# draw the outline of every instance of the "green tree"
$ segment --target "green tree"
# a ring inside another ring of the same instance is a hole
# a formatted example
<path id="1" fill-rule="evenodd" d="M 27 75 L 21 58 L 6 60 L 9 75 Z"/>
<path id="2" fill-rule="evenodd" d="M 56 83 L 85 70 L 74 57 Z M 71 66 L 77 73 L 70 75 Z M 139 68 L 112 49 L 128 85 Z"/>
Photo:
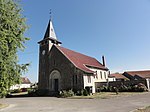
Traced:
<path id="1" fill-rule="evenodd" d="M 20 6 L 18 1 L 14 0 L 0 0 L 0 97 L 4 97 L 7 93 L 11 85 L 15 84 L 19 82 L 20 82 L 20 78 L 21 74 L 27 70 L 27 68 L 28 64 L 24 64 L 20 65 L 18 63 L 18 58 L 17 53 L 19 50 L 23 51 L 25 47 L 24 44 L 29 38 L 24 37 L 24 33 L 27 28 L 27 26 L 25 22 L 26 21 L 24 17 L 22 17 L 21 12 L 22 10 Z"/>

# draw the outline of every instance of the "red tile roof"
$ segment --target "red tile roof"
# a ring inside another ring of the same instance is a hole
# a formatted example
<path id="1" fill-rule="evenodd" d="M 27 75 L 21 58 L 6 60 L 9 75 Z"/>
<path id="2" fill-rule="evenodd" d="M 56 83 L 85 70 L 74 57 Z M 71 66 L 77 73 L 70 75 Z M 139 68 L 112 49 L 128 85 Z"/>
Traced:
<path id="1" fill-rule="evenodd" d="M 119 73 L 114 73 L 109 75 L 111 76 L 109 77 L 115 77 L 117 79 L 129 79 L 123 75 Z"/>
<path id="2" fill-rule="evenodd" d="M 147 70 L 143 71 L 129 71 L 125 72 L 132 76 L 135 76 L 136 75 L 143 78 L 150 78 L 150 70 Z"/>
<path id="3" fill-rule="evenodd" d="M 95 67 L 101 69 L 107 70 L 109 69 L 104 66 L 98 61 L 94 58 L 92 57 L 87 56 L 83 54 L 70 50 L 63 47 L 57 46 L 56 47 L 72 62 L 77 68 L 78 68 L 83 71 L 89 73 L 95 73 L 86 66 L 88 66 Z"/>
<path id="4" fill-rule="evenodd" d="M 30 84 L 31 83 L 29 79 L 26 77 L 21 77 L 21 83 L 24 84 Z"/>

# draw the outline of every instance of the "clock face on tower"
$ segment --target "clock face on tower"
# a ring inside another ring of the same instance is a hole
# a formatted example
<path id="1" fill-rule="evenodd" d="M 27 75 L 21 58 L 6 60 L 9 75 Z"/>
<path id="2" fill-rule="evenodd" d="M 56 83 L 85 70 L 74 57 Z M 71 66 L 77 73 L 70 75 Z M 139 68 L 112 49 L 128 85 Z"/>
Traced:
<path id="1" fill-rule="evenodd" d="M 43 50 L 42 53 L 42 55 L 45 55 L 45 50 Z"/>

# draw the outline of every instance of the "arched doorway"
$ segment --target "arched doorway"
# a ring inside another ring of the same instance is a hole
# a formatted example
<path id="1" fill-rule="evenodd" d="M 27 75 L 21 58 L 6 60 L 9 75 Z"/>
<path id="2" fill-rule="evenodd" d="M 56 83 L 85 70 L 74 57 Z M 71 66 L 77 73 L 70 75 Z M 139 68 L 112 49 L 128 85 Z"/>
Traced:
<path id="1" fill-rule="evenodd" d="M 61 77 L 60 76 L 60 72 L 57 70 L 53 70 L 50 75 L 49 80 L 49 88 L 51 91 L 55 91 L 56 92 L 60 91 L 60 85 L 61 87 L 60 83 L 60 79 Z"/>

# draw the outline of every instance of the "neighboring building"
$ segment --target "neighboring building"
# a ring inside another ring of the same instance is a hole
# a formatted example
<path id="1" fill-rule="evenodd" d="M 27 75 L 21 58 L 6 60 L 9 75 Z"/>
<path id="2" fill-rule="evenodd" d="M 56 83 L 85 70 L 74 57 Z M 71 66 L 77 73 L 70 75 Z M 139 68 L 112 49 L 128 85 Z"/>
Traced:
<path id="1" fill-rule="evenodd" d="M 115 81 L 123 81 L 130 80 L 128 78 L 123 75 L 121 74 L 123 73 L 112 73 L 114 74 L 110 74 L 109 77 L 112 78 L 112 77 L 115 78 Z"/>
<path id="2" fill-rule="evenodd" d="M 67 90 L 72 89 L 75 91 L 81 90 L 86 88 L 87 89 L 91 89 L 93 94 L 94 92 L 95 94 L 95 82 L 105 82 L 108 80 L 108 76 L 109 72 L 107 67 L 105 65 L 104 55 L 102 59 L 103 60 L 103 64 L 102 64 L 94 58 L 68 49 L 60 46 L 61 42 L 57 40 L 57 38 L 53 28 L 52 21 L 50 20 L 44 37 L 42 41 L 38 42 L 40 46 L 39 53 L 39 80 L 38 84 L 39 90 L 43 90 L 49 91 L 49 94 L 57 92 L 61 90 Z"/>
<path id="3" fill-rule="evenodd" d="M 21 84 L 17 84 L 10 87 L 10 90 L 20 89 L 25 88 L 30 88 L 31 84 L 30 80 L 26 77 L 21 77 Z"/>
<path id="4" fill-rule="evenodd" d="M 108 82 L 112 82 L 117 80 L 116 79 L 115 76 L 112 76 L 108 75 Z"/>
<path id="5" fill-rule="evenodd" d="M 146 70 L 144 71 L 127 71 L 123 73 L 123 75 L 131 80 L 135 80 L 146 79 L 150 79 L 150 70 Z"/>
<path id="6" fill-rule="evenodd" d="M 145 70 L 143 71 L 127 71 L 123 73 L 123 75 L 131 80 L 145 80 L 146 81 L 146 85 L 149 91 L 150 91 L 150 70 Z"/>

